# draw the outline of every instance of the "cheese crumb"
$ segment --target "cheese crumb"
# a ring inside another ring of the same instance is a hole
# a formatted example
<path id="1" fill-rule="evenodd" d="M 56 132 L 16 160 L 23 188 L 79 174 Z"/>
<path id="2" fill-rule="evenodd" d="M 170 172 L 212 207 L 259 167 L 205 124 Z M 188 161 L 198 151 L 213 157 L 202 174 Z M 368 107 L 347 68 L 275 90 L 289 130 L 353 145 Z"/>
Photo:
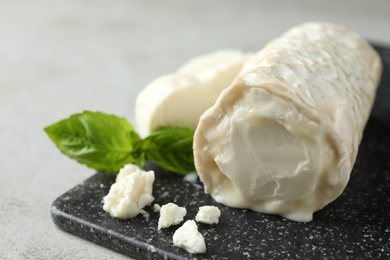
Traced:
<path id="1" fill-rule="evenodd" d="M 180 228 L 176 230 L 173 236 L 173 242 L 175 246 L 179 247 L 184 249 L 190 253 L 195 254 L 205 253 L 206 251 L 206 247 L 204 238 L 200 232 L 198 230 L 197 223 L 193 220 L 187 220 Z"/>
<path id="2" fill-rule="evenodd" d="M 117 173 L 116 182 L 122 181 L 121 180 L 128 176 L 132 173 L 136 171 L 136 170 L 140 170 L 140 169 L 137 165 L 133 164 L 127 164 L 121 169 L 120 170 L 118 174 Z"/>
<path id="3" fill-rule="evenodd" d="M 103 209 L 113 217 L 121 219 L 132 218 L 145 211 L 141 210 L 147 205 L 148 205 L 155 199 L 152 195 L 153 185 L 155 178 L 154 171 L 149 171 L 147 172 L 136 167 L 132 167 L 131 165 L 127 165 L 121 169 L 121 175 L 119 179 L 117 175 L 117 180 L 111 187 L 108 195 L 103 198 L 104 206 L 103 204 Z"/>
<path id="4" fill-rule="evenodd" d="M 162 207 L 158 204 L 156 202 L 153 206 L 154 213 L 155 212 L 160 212 L 161 208 Z"/>
<path id="5" fill-rule="evenodd" d="M 201 206 L 203 207 L 199 207 L 199 210 L 195 218 L 196 221 L 201 223 L 210 224 L 218 224 L 219 222 L 219 218 L 221 214 L 220 209 L 214 206 Z"/>
<path id="6" fill-rule="evenodd" d="M 191 183 L 196 183 L 198 179 L 198 177 L 197 173 L 190 173 L 192 174 L 188 174 L 184 176 L 183 180 Z"/>
<path id="7" fill-rule="evenodd" d="M 158 224 L 158 231 L 162 228 L 167 228 L 171 226 L 172 225 L 176 225 L 180 223 L 183 219 L 187 212 L 186 208 L 184 207 L 180 207 L 177 205 L 173 203 L 169 203 L 164 205 L 163 205 L 160 210 L 160 216 Z"/>

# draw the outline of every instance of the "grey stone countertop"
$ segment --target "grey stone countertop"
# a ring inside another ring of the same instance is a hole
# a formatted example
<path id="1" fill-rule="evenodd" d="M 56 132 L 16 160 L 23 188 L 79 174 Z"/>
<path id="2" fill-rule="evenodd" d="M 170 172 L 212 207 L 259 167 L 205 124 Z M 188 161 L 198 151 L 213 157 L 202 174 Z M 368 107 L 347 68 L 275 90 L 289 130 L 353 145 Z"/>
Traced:
<path id="1" fill-rule="evenodd" d="M 172 72 L 193 56 L 227 48 L 231 49 L 258 50 L 267 42 L 293 26 L 305 21 L 326 21 L 345 25 L 365 37 L 376 42 L 390 44 L 390 2 L 385 0 L 379 1 L 222 1 L 134 1 L 115 0 L 111 1 L 80 1 L 72 0 L 49 1 L 45 0 L 17 1 L 0 1 L 0 227 L 0 256 L 4 259 L 115 259 L 127 258 L 115 252 L 67 233 L 56 227 L 50 216 L 50 205 L 59 196 L 96 172 L 76 163 L 61 154 L 44 134 L 43 127 L 70 115 L 85 110 L 98 110 L 127 117 L 130 121 L 134 121 L 134 103 L 137 93 L 151 81 L 160 75 Z"/>

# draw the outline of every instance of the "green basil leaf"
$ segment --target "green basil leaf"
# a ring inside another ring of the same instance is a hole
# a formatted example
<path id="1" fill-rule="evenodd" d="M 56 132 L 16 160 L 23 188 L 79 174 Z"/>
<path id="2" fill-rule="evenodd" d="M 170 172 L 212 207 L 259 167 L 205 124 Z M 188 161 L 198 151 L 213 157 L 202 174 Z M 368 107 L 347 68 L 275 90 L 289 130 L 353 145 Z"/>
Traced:
<path id="1" fill-rule="evenodd" d="M 127 163 L 134 163 L 142 167 L 144 160 L 144 156 L 141 150 L 142 140 L 134 130 L 133 126 L 124 118 L 113 115 L 100 112 L 94 112 L 86 111 L 82 113 L 73 115 L 68 118 L 48 126 L 44 129 L 50 139 L 54 142 L 61 152 L 73 159 L 94 169 L 100 171 L 116 173 Z"/>
<path id="2" fill-rule="evenodd" d="M 141 149 L 144 151 L 146 160 L 153 162 L 165 169 L 177 173 L 186 174 L 195 171 L 192 145 L 193 141 L 194 130 L 186 128 L 168 126 L 170 127 L 161 127 L 155 130 L 143 141 Z"/>

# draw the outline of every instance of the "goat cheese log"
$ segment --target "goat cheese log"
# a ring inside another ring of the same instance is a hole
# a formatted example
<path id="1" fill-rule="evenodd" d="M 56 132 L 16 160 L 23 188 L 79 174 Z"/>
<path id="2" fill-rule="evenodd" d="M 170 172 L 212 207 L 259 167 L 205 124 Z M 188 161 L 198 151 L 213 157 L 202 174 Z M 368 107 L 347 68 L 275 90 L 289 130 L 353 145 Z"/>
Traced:
<path id="1" fill-rule="evenodd" d="M 195 165 L 201 180 L 205 186 L 205 192 L 211 194 L 216 201 L 231 207 L 246 208 L 265 213 L 276 214 L 295 221 L 312 221 L 313 213 L 337 198 L 342 193 L 348 182 L 357 155 L 359 143 L 373 103 L 382 68 L 380 57 L 368 43 L 344 27 L 323 23 L 306 23 L 292 29 L 270 43 L 247 62 L 232 84 L 222 92 L 215 104 L 202 115 L 195 133 L 194 142 Z"/>
<path id="2" fill-rule="evenodd" d="M 152 82 L 137 96 L 135 110 L 137 124 L 140 135 L 144 137 L 160 126 L 180 126 L 195 129 L 202 113 L 214 104 L 222 90 L 228 86 L 239 73 L 243 65 L 249 58 L 251 54 L 236 50 L 223 50 L 193 58 L 185 64 L 175 73 L 162 76 Z"/>

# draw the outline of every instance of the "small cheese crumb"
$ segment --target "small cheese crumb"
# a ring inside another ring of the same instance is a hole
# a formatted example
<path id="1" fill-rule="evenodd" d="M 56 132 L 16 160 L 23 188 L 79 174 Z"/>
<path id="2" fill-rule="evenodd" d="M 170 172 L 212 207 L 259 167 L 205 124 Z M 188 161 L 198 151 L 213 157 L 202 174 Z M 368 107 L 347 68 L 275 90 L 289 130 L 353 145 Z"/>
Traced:
<path id="1" fill-rule="evenodd" d="M 150 214 L 144 210 L 142 210 L 144 209 L 140 210 L 140 214 L 142 214 L 142 215 L 148 223 L 150 219 Z"/>
<path id="2" fill-rule="evenodd" d="M 153 206 L 154 212 L 160 212 L 161 208 L 162 207 L 158 204 L 156 202 Z"/>
<path id="3" fill-rule="evenodd" d="M 196 183 L 197 179 L 198 181 L 198 177 L 197 173 L 190 173 L 192 174 L 188 174 L 183 177 L 183 180 L 191 183 Z"/>
<path id="4" fill-rule="evenodd" d="M 120 170 L 124 172 L 120 178 L 111 187 L 108 195 L 103 198 L 104 206 L 103 204 L 103 209 L 113 217 L 121 219 L 133 218 L 139 214 L 144 212 L 142 209 L 153 201 L 154 197 L 152 196 L 153 184 L 155 177 L 153 170 L 147 172 L 138 168 L 126 166 Z"/>
<path id="5" fill-rule="evenodd" d="M 187 212 L 186 208 L 184 207 L 180 207 L 177 205 L 173 203 L 169 203 L 164 205 L 163 205 L 160 210 L 160 216 L 158 224 L 158 231 L 162 228 L 167 228 L 173 225 L 179 224 L 183 219 Z"/>
<path id="6" fill-rule="evenodd" d="M 195 254 L 205 253 L 206 251 L 206 247 L 204 238 L 200 232 L 199 233 L 198 228 L 196 222 L 192 220 L 187 220 L 180 228 L 176 230 L 173 236 L 173 242 L 175 246 L 182 248 L 186 250 L 190 253 Z"/>
<path id="7" fill-rule="evenodd" d="M 210 224 L 218 224 L 221 213 L 219 209 L 217 207 L 213 206 L 201 206 L 203 207 L 199 207 L 199 210 L 195 218 L 196 221 L 201 223 Z"/>

